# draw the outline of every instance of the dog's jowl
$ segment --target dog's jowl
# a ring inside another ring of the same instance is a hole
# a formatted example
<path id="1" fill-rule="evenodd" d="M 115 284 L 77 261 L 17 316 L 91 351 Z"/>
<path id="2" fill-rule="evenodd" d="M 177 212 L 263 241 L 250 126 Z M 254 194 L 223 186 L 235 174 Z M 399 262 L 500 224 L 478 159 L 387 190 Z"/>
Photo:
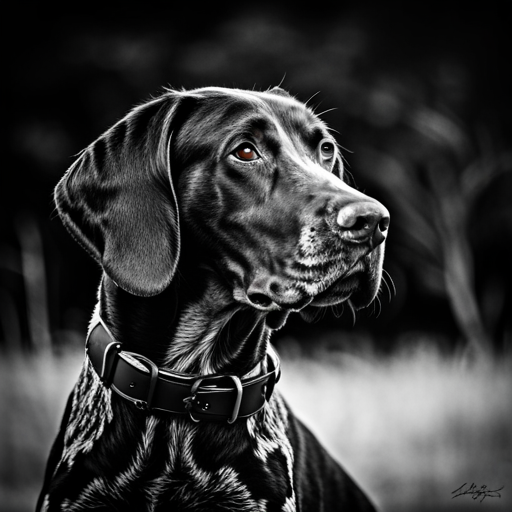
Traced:
<path id="1" fill-rule="evenodd" d="M 269 340 L 273 330 L 279 329 L 293 312 L 308 318 L 321 308 L 346 301 L 354 310 L 370 305 L 379 290 L 389 214 L 379 202 L 357 191 L 344 181 L 343 161 L 336 142 L 324 123 L 307 107 L 279 88 L 263 92 L 207 88 L 185 92 L 170 91 L 135 109 L 84 150 L 56 187 L 55 200 L 64 226 L 103 268 L 97 303 L 88 332 L 84 365 L 68 402 L 60 431 L 52 449 L 38 509 L 48 511 L 329 511 L 374 510 L 366 496 L 295 417 L 279 394 L 280 361 Z"/>

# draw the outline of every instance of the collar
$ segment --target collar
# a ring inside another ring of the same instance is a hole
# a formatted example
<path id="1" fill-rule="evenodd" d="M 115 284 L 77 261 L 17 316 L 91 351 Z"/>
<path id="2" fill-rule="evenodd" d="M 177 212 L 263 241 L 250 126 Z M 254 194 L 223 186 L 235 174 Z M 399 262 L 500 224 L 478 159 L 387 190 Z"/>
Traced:
<path id="1" fill-rule="evenodd" d="M 195 375 L 185 374 L 160 369 L 149 359 L 139 354 L 122 350 L 122 343 L 118 342 L 98 315 L 98 323 L 90 329 L 86 344 L 86 354 L 103 383 L 125 399 L 134 403 L 138 408 L 148 410 L 158 410 L 178 414 L 188 414 L 195 423 L 201 420 L 234 422 L 238 418 L 247 418 L 259 412 L 270 399 L 275 385 L 280 379 L 280 363 L 276 352 L 270 344 L 267 356 L 268 372 L 258 376 L 240 378 L 232 374 Z"/>

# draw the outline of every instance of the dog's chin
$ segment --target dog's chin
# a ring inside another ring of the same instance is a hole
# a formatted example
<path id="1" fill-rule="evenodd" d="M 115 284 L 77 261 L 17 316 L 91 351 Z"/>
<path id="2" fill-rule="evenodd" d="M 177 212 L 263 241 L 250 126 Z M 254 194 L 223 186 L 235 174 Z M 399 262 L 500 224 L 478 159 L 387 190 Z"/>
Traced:
<path id="1" fill-rule="evenodd" d="M 309 306 L 316 307 L 324 307 L 339 304 L 347 300 L 358 290 L 360 279 L 357 274 L 349 277 L 336 281 L 326 289 L 315 297 Z"/>
<path id="2" fill-rule="evenodd" d="M 380 287 L 381 274 L 370 276 L 366 272 L 361 272 L 339 280 L 335 282 L 325 290 L 316 296 L 310 304 L 301 313 L 303 317 L 307 319 L 310 308 L 318 308 L 338 305 L 349 300 L 352 307 L 356 310 L 363 309 L 372 303 L 376 296 Z"/>

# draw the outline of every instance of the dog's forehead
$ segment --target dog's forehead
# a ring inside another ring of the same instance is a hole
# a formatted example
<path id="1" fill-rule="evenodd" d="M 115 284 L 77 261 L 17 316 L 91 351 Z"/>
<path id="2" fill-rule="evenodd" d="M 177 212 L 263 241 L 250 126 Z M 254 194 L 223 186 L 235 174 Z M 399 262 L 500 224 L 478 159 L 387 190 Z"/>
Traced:
<path id="1" fill-rule="evenodd" d="M 210 134 L 214 133 L 220 138 L 229 133 L 238 130 L 247 130 L 252 127 L 259 129 L 279 126 L 290 135 L 297 134 L 302 138 L 317 137 L 319 133 L 326 134 L 328 130 L 327 126 L 318 118 L 310 108 L 281 89 L 276 89 L 263 92 L 211 87 L 197 90 L 192 92 L 192 96 L 197 100 L 196 107 L 191 115 L 191 122 L 197 135 L 201 132 Z"/>
<path id="2" fill-rule="evenodd" d="M 193 91 L 192 94 L 213 105 L 218 104 L 235 104 L 249 108 L 258 108 L 272 107 L 277 110 L 282 109 L 290 109 L 296 112 L 300 112 L 307 116 L 314 116 L 304 103 L 299 101 L 282 89 L 277 88 L 262 92 L 256 91 L 215 87 L 209 87 Z"/>

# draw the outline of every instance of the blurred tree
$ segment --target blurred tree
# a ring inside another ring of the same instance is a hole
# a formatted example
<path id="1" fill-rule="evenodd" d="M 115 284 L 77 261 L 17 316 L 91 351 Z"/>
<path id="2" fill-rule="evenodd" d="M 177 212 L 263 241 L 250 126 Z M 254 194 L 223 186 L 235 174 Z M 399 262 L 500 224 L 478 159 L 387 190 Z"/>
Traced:
<path id="1" fill-rule="evenodd" d="M 447 296 L 459 329 L 475 348 L 488 345 L 488 338 L 504 337 L 510 322 L 505 315 L 507 258 L 511 206 L 503 187 L 512 127 L 510 88 L 506 63 L 510 58 L 509 4 L 498 0 L 490 0 L 485 6 L 457 8 L 444 3 L 394 5 L 381 2 L 327 2 L 318 10 L 290 9 L 274 2 L 263 2 L 258 8 L 227 2 L 199 8 L 191 5 L 177 16 L 173 5 L 152 12 L 149 8 L 131 18 L 116 11 L 114 17 L 56 16 L 50 21 L 44 3 L 22 14 L 23 24 L 10 36 L 6 154 L 0 205 L 0 336 L 29 337 L 27 302 L 29 298 L 22 270 L 23 247 L 31 247 L 13 220 L 23 214 L 37 221 L 42 243 L 40 269 L 45 267 L 51 335 L 64 327 L 65 318 L 82 318 L 69 312 L 83 309 L 83 328 L 93 301 L 98 269 L 69 238 L 58 221 L 53 222 L 52 189 L 75 155 L 135 104 L 157 94 L 165 85 L 188 88 L 209 85 L 264 89 L 280 82 L 303 102 L 313 96 L 318 112 L 339 108 L 324 117 L 339 133 L 339 143 L 355 152 L 348 157 L 357 182 L 371 194 L 381 192 L 393 215 L 385 266 L 399 270 L 408 286 L 383 311 L 382 320 L 392 307 L 398 325 L 409 322 L 408 328 L 428 329 L 430 323 L 451 334 L 453 319 L 446 323 Z M 424 312 L 425 304 L 435 302 L 435 312 Z"/>
<path id="2" fill-rule="evenodd" d="M 369 179 L 384 190 L 390 199 L 398 217 L 398 226 L 403 235 L 394 241 L 406 247 L 405 254 L 412 254 L 417 276 L 427 289 L 447 294 L 454 317 L 472 355 L 476 356 L 493 349 L 492 326 L 486 326 L 483 316 L 483 303 L 478 299 L 475 284 L 475 253 L 478 249 L 473 224 L 479 200 L 501 176 L 512 171 L 512 152 L 486 144 L 489 137 L 474 138 L 453 116 L 428 108 L 425 104 L 409 110 L 403 121 L 409 132 L 409 144 L 394 148 L 392 153 L 369 148 L 363 166 L 372 169 Z M 479 212 L 479 223 L 497 239 L 504 239 L 512 243 L 512 211 L 507 203 L 500 206 L 500 224 L 495 223 L 493 210 Z M 502 300 L 494 301 L 495 317 L 506 316 L 506 291 L 510 284 L 507 280 L 508 271 L 504 260 L 502 269 L 504 278 L 493 293 Z M 501 331 L 500 336 L 504 337 L 508 334 Z M 492 252 L 497 247 L 488 247 Z"/>

